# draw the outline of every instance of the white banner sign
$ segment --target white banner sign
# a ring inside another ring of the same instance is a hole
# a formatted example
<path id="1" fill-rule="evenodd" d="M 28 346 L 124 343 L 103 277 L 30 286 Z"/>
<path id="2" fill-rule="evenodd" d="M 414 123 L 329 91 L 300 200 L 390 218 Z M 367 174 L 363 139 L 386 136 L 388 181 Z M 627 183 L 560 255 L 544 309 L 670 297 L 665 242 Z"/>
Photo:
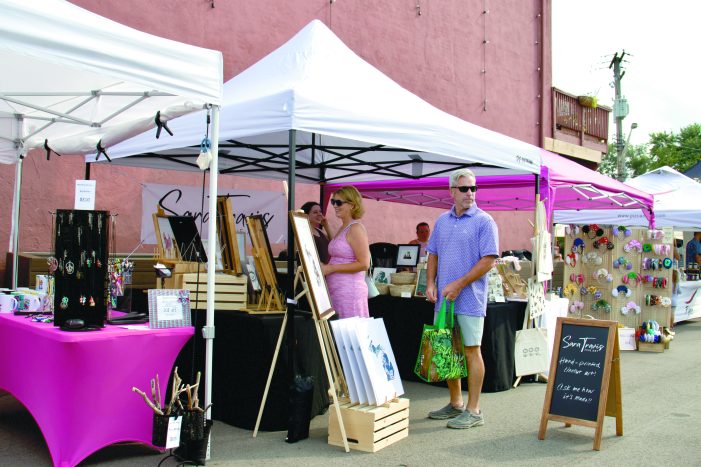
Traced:
<path id="1" fill-rule="evenodd" d="M 204 199 L 204 213 L 200 214 L 202 203 L 202 187 L 155 184 L 144 184 L 142 190 L 142 206 L 141 239 L 145 244 L 156 244 L 156 238 L 152 215 L 159 205 L 168 216 L 194 216 L 199 230 L 201 216 L 203 221 L 200 234 L 203 239 L 208 238 L 208 198 Z M 237 231 L 247 231 L 245 217 L 251 215 L 261 215 L 271 244 L 278 243 L 286 243 L 287 233 L 287 202 L 283 192 L 229 189 L 223 188 L 219 190 L 219 196 L 227 195 L 231 198 L 232 209 L 234 213 Z"/>

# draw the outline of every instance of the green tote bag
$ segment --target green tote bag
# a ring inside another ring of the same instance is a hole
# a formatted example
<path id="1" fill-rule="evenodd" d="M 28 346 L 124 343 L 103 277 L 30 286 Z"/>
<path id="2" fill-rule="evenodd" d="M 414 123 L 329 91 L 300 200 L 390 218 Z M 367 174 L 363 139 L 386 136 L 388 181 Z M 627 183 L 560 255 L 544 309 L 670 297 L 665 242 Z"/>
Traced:
<path id="1" fill-rule="evenodd" d="M 415 374 L 425 382 L 438 382 L 450 379 L 457 379 L 466 377 L 468 373 L 462 338 L 459 326 L 454 326 L 454 302 L 451 302 L 448 310 L 447 304 L 448 300 L 443 300 L 435 324 L 431 325 L 424 325 L 419 351 L 414 370 Z"/>

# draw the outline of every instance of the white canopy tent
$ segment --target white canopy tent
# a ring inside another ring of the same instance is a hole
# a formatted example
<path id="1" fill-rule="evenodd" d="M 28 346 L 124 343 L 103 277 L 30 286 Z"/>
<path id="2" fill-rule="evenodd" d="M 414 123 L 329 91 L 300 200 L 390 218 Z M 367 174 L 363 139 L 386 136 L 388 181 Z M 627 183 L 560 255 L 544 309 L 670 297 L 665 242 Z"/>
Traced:
<path id="1" fill-rule="evenodd" d="M 416 178 L 444 174 L 458 166 L 470 165 L 481 174 L 519 173 L 540 173 L 540 148 L 469 123 L 436 108 L 400 86 L 354 53 L 320 21 L 314 20 L 286 43 L 225 84 L 220 133 L 220 172 L 246 176 L 284 179 L 288 168 L 289 130 L 296 130 L 296 176 L 305 182 L 355 181 L 405 177 Z M 199 115 L 194 114 L 175 119 L 171 125 L 176 135 L 172 138 L 156 140 L 149 135 L 140 135 L 115 146 L 110 153 L 114 163 L 159 168 L 194 169 L 202 134 Z"/>
<path id="2" fill-rule="evenodd" d="M 656 227 L 673 227 L 679 230 L 701 230 L 701 208 L 698 203 L 701 198 L 701 184 L 669 167 L 665 166 L 654 170 L 629 180 L 624 183 L 654 196 L 654 215 Z M 638 210 L 610 209 L 612 210 L 571 210 L 555 211 L 554 218 L 555 223 L 570 224 L 587 224 L 592 223 L 647 227 L 649 220 Z"/>
<path id="3" fill-rule="evenodd" d="M 213 145 L 216 154 L 219 107 L 222 101 L 223 59 L 221 52 L 196 47 L 140 32 L 95 14 L 62 0 L 1 0 L 0 5 L 0 63 L 4 64 L 0 78 L 0 163 L 17 163 L 11 244 L 14 256 L 13 287 L 16 287 L 19 212 L 22 159 L 30 149 L 44 148 L 48 154 L 69 154 L 110 153 L 112 145 L 157 126 L 165 131 L 161 126 L 172 118 L 205 108 L 211 109 Z M 213 329 L 214 294 L 208 294 L 208 311 L 207 330 Z M 210 210 L 216 206 L 217 180 L 216 176 L 210 178 Z M 209 271 L 215 271 L 215 246 L 213 241 L 209 253 Z M 211 370 L 211 338 L 207 337 L 208 367 Z M 211 384 L 206 384 L 205 405 L 211 400 Z M 208 275 L 208 290 L 214 290 L 213 272 Z M 211 163 L 212 172 L 217 173 L 217 157 Z M 209 235 L 215 235 L 216 226 L 212 220 Z M 204 131 L 203 119 L 199 127 Z"/>

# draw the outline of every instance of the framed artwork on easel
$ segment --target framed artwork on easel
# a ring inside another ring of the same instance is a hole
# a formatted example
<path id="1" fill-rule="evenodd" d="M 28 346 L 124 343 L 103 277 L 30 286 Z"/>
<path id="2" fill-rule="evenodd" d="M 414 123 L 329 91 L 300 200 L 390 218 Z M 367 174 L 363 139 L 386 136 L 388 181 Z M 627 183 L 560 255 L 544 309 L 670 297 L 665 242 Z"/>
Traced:
<path id="1" fill-rule="evenodd" d="M 312 309 L 318 314 L 316 318 L 321 319 L 334 313 L 325 280 L 321 270 L 321 264 L 315 244 L 307 215 L 298 213 L 290 213 L 293 228 L 297 247 L 300 254 L 302 265 L 310 294 L 309 300 L 312 305 Z"/>
<path id="2" fill-rule="evenodd" d="M 174 233 L 170 223 L 169 217 L 154 213 L 153 218 L 155 231 L 157 238 L 157 243 L 160 251 L 159 258 L 177 261 L 181 259 Z"/>
<path id="3" fill-rule="evenodd" d="M 223 266 L 223 271 L 233 273 L 239 275 L 243 272 L 237 235 L 235 228 L 235 220 L 230 198 L 220 195 L 217 199 L 217 227 Z"/>
<path id="4" fill-rule="evenodd" d="M 278 287 L 279 282 L 276 269 L 274 264 L 272 252 L 265 228 L 262 216 L 258 215 L 246 217 L 247 226 L 252 246 L 252 254 L 254 261 L 256 272 L 263 292 L 258 307 L 267 311 L 284 310 L 283 300 L 282 295 Z"/>

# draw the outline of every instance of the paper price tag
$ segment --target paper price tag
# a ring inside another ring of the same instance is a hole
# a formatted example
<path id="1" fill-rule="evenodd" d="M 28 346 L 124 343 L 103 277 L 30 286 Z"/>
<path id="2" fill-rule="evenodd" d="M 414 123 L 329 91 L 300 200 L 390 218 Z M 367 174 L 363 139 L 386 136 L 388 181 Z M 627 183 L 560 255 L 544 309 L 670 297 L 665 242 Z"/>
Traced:
<path id="1" fill-rule="evenodd" d="M 96 180 L 75 180 L 75 196 L 74 209 L 79 210 L 94 210 L 95 206 Z"/>
<path id="2" fill-rule="evenodd" d="M 166 444 L 165 449 L 177 448 L 179 446 L 182 421 L 182 416 L 178 416 L 180 417 L 170 418 L 168 424 Z"/>
<path id="3" fill-rule="evenodd" d="M 401 298 L 410 298 L 412 297 L 412 293 L 410 292 L 401 292 Z"/>
<path id="4" fill-rule="evenodd" d="M 160 321 L 182 321 L 184 317 L 182 304 L 177 296 L 158 296 L 156 299 L 157 307 Z"/>

